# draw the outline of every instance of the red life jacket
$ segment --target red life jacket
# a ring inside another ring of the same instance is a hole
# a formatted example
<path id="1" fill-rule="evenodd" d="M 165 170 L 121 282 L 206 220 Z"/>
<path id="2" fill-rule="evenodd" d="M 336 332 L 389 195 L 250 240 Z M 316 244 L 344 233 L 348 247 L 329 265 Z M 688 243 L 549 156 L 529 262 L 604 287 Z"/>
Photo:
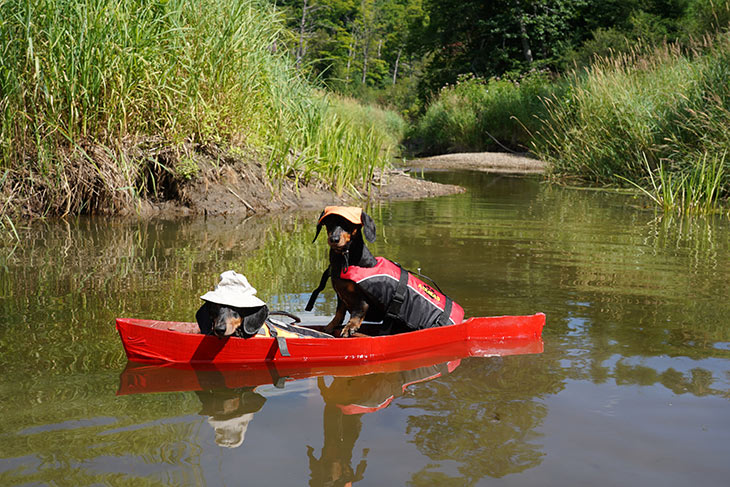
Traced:
<path id="1" fill-rule="evenodd" d="M 354 281 L 373 299 L 382 304 L 386 316 L 374 316 L 369 312 L 366 321 L 381 321 L 385 318 L 399 320 L 414 330 L 461 323 L 464 317 L 464 312 L 462 307 L 445 295 L 422 281 L 398 265 L 382 257 L 376 257 L 376 267 L 367 267 L 349 266 L 346 271 L 341 272 L 340 278 Z"/>

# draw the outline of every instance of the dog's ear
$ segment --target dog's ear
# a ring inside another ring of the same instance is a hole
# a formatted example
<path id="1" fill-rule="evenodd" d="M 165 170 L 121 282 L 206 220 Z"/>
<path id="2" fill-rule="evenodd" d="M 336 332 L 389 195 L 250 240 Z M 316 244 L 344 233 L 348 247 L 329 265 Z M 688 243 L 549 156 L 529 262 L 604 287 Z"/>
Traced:
<path id="1" fill-rule="evenodd" d="M 263 325 L 269 313 L 268 306 L 264 305 L 254 312 L 243 317 L 242 327 L 246 335 L 250 336 L 255 335 L 258 331 Z"/>
<path id="2" fill-rule="evenodd" d="M 211 334 L 213 327 L 213 321 L 210 312 L 209 308 L 209 304 L 206 300 L 196 313 L 196 320 L 200 330 L 201 334 Z"/>
<path id="3" fill-rule="evenodd" d="M 372 218 L 364 211 L 362 211 L 361 215 L 363 234 L 369 242 L 374 242 L 376 239 L 376 229 L 375 224 Z"/>
<path id="4" fill-rule="evenodd" d="M 325 211 L 322 211 L 322 212 L 318 218 L 318 222 L 316 229 L 316 233 L 314 238 L 312 242 L 313 243 L 315 242 L 321 230 L 322 226 L 321 220 L 325 213 Z"/>

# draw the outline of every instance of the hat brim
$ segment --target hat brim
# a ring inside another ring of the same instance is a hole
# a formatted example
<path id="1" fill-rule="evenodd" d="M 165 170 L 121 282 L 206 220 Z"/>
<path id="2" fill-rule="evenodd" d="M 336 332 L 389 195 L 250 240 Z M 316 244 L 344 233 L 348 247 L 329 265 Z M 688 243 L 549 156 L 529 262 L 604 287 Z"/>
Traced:
<path id="1" fill-rule="evenodd" d="M 331 215 L 338 215 L 344 218 L 354 224 L 362 224 L 362 209 L 358 207 L 330 206 L 325 208 L 318 221 L 320 225 L 325 218 Z"/>
<path id="2" fill-rule="evenodd" d="M 267 304 L 266 303 L 253 295 L 230 294 L 218 291 L 211 291 L 199 297 L 203 300 L 212 303 L 239 308 L 254 308 L 264 306 Z"/>

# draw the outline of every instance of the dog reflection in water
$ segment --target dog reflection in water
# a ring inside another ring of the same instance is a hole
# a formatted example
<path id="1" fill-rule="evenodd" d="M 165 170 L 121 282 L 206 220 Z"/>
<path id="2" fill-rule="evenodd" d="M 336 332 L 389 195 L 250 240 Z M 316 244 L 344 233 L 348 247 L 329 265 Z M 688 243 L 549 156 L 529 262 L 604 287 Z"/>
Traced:
<path id="1" fill-rule="evenodd" d="M 196 392 L 202 404 L 201 415 L 208 417 L 208 422 L 215 432 L 215 442 L 220 446 L 228 448 L 237 448 L 243 443 L 248 426 L 255 413 L 261 409 L 266 401 L 264 397 L 253 391 L 253 388 L 242 388 L 240 389 L 227 389 L 200 391 Z"/>
<path id="2" fill-rule="evenodd" d="M 397 397 L 402 396 L 410 385 L 431 380 L 448 374 L 461 364 L 459 359 L 450 362 L 411 370 L 367 375 L 355 377 L 334 377 L 328 386 L 325 377 L 318 377 L 317 384 L 325 404 L 323 421 L 324 433 L 324 441 L 319 459 L 314 454 L 314 448 L 308 445 L 307 450 L 311 475 L 310 486 L 349 486 L 364 478 L 368 449 L 363 449 L 361 459 L 355 468 L 352 467 L 353 450 L 360 433 L 362 425 L 361 420 L 363 415 L 384 409 Z"/>

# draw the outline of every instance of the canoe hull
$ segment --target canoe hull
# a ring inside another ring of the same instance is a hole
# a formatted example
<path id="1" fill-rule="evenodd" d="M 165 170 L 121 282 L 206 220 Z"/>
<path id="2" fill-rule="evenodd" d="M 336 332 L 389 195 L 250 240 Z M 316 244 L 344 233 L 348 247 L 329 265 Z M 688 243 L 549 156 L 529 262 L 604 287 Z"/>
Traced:
<path id="1" fill-rule="evenodd" d="M 192 332 L 198 328 L 194 323 L 168 322 L 148 320 L 117 318 L 116 325 L 129 360 L 148 363 L 233 364 L 256 364 L 273 362 L 284 365 L 321 364 L 331 365 L 352 364 L 398 360 L 428 352 L 448 349 L 449 355 L 476 356 L 501 355 L 505 352 L 519 353 L 520 347 L 525 347 L 525 353 L 540 353 L 534 347 L 542 348 L 541 335 L 546 315 L 539 313 L 534 315 L 524 316 L 476 317 L 456 325 L 421 330 L 390 336 L 322 339 L 318 338 L 296 338 L 286 339 L 290 356 L 283 356 L 275 339 L 263 337 L 245 339 L 233 337 L 221 339 Z M 182 329 L 189 332 L 176 331 Z"/>

